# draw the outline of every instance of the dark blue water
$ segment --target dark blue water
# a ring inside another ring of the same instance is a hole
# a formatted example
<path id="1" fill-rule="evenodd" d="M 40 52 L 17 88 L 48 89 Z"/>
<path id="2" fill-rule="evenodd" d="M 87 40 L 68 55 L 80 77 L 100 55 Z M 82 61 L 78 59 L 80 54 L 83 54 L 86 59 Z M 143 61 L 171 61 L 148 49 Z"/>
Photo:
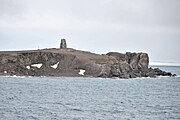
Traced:
<path id="1" fill-rule="evenodd" d="M 83 78 L 61 77 L 0 77 L 0 120 L 122 120 L 147 120 L 176 120 L 180 119 L 180 77 L 171 77 L 149 78 L 123 79 L 113 79 L 91 78 Z M 165 67 L 163 68 L 169 71 L 176 71 L 176 75 L 180 75 L 180 67 Z"/>

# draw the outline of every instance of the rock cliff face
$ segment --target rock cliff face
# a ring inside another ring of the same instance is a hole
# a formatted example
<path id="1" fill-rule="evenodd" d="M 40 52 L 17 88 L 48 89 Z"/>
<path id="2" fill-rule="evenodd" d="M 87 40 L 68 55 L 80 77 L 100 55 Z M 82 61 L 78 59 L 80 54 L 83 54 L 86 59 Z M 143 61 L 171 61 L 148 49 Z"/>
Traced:
<path id="1" fill-rule="evenodd" d="M 84 51 L 74 50 L 76 49 L 65 48 L 67 49 L 45 49 L 41 50 L 21 51 L 12 51 L 0 52 L 0 75 L 8 75 L 31 76 L 82 76 L 105 77 L 115 77 L 124 78 L 147 77 L 155 77 L 160 75 L 167 76 L 174 76 L 170 73 L 165 72 L 158 69 L 148 68 L 149 60 L 148 54 L 144 53 L 132 53 L 128 52 L 125 54 L 114 52 L 107 53 L 106 55 L 101 55 L 88 52 Z"/>

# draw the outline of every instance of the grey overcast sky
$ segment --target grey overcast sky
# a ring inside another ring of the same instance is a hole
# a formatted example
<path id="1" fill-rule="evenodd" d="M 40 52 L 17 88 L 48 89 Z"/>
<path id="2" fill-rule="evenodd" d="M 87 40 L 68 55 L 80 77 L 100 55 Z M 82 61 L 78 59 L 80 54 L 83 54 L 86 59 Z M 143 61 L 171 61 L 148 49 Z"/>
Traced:
<path id="1" fill-rule="evenodd" d="M 148 52 L 151 61 L 157 61 L 176 62 L 180 63 L 180 0 L 0 0 L 0 50 L 15 50 L 59 47 L 60 38 L 66 38 L 67 40 L 68 47 L 100 53 L 106 53 L 110 51 L 127 52 L 125 51 L 136 52 Z"/>

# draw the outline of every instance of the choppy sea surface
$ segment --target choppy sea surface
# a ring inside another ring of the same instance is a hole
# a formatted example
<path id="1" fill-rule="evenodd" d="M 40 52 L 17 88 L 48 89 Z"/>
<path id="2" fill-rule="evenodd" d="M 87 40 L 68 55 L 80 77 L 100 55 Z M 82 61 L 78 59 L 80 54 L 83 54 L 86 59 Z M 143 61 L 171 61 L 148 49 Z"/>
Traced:
<path id="1" fill-rule="evenodd" d="M 115 79 L 93 78 L 61 77 L 21 77 L 13 76 L 15 77 L 3 76 L 0 77 L 0 120 L 176 120 L 180 119 L 180 67 L 161 67 L 161 69 L 175 73 L 179 76 L 175 77 L 169 77 L 147 78 L 124 79 L 120 79 L 116 78 Z"/>

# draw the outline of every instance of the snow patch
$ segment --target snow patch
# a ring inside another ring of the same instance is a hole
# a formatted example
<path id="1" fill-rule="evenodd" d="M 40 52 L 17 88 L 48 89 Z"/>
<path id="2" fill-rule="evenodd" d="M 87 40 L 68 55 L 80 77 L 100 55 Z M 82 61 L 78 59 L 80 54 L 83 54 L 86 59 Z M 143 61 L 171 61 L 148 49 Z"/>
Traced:
<path id="1" fill-rule="evenodd" d="M 78 74 L 80 75 L 84 75 L 84 74 L 86 70 L 80 69 L 80 70 Z"/>
<path id="2" fill-rule="evenodd" d="M 58 61 L 57 63 L 51 66 L 52 68 L 56 69 L 58 67 L 59 63 Z"/>
<path id="3" fill-rule="evenodd" d="M 7 72 L 8 71 L 4 71 L 5 75 Z"/>
<path id="4" fill-rule="evenodd" d="M 40 63 L 38 64 L 34 64 L 30 65 L 33 67 L 42 68 L 40 67 L 44 64 Z"/>
<path id="5" fill-rule="evenodd" d="M 174 76 L 180 78 L 180 75 L 176 75 L 178 76 Z"/>
<path id="6" fill-rule="evenodd" d="M 26 66 L 26 67 L 29 71 L 30 67 L 30 66 Z"/>

